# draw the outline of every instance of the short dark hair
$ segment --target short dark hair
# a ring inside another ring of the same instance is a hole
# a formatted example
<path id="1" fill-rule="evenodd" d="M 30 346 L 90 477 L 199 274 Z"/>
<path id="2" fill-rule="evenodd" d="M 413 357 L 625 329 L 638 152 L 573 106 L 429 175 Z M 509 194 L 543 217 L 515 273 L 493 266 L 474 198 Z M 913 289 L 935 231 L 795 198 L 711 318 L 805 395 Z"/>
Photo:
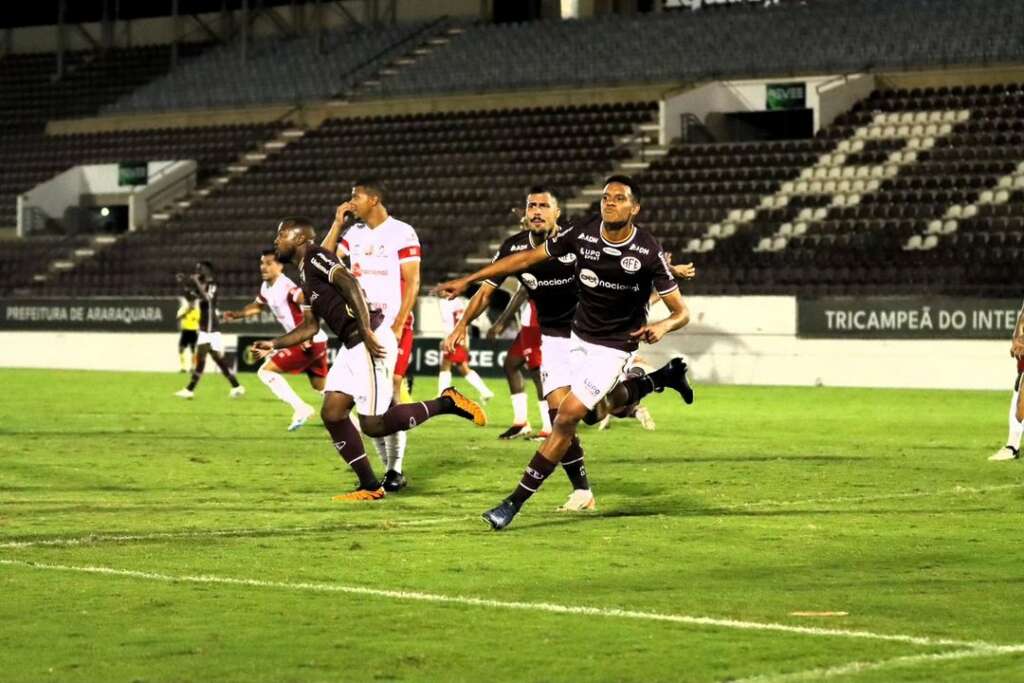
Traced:
<path id="1" fill-rule="evenodd" d="M 215 273 L 215 269 L 211 261 L 205 260 L 201 260 L 196 262 L 197 270 L 201 268 L 207 270 L 211 275 Z"/>
<path id="2" fill-rule="evenodd" d="M 366 194 L 377 197 L 380 203 L 384 205 L 387 192 L 386 188 L 382 182 L 376 179 L 370 178 L 363 178 L 355 180 L 352 186 L 362 188 Z"/>
<path id="3" fill-rule="evenodd" d="M 535 194 L 548 194 L 555 200 L 555 204 L 559 204 L 559 198 L 557 193 L 549 187 L 542 185 L 533 185 L 527 192 L 527 196 Z"/>
<path id="4" fill-rule="evenodd" d="M 265 248 L 261 250 L 261 256 L 274 256 L 275 259 L 278 259 L 276 249 L 272 248 Z"/>
<path id="5" fill-rule="evenodd" d="M 624 185 L 628 187 L 635 202 L 639 204 L 641 200 L 641 191 L 639 186 L 629 175 L 617 174 L 611 176 L 606 179 L 604 185 L 606 186 L 612 183 L 616 183 Z"/>

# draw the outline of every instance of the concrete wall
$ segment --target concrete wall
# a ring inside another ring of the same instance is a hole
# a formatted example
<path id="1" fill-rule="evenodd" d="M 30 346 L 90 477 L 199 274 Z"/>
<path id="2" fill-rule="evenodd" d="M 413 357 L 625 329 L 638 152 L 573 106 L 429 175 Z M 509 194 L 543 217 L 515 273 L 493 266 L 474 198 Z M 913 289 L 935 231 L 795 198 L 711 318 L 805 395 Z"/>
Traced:
<path id="1" fill-rule="evenodd" d="M 654 364 L 660 364 L 674 353 L 683 353 L 691 364 L 696 382 L 725 384 L 985 389 L 1010 390 L 1016 372 L 1008 355 L 1009 341 L 829 340 L 796 338 L 796 301 L 789 297 L 688 297 L 693 322 L 685 329 L 669 336 L 656 346 L 642 348 L 639 353 Z M 11 353 L 0 357 L 0 366 L 15 367 L 177 371 L 176 333 L 94 333 L 0 332 L 0 349 L 32 349 L 32 353 Z M 419 315 L 421 337 L 441 336 L 434 300 L 424 300 Z M 663 317 L 663 309 L 653 308 L 650 319 Z M 228 334 L 225 341 L 232 346 L 237 340 Z"/>

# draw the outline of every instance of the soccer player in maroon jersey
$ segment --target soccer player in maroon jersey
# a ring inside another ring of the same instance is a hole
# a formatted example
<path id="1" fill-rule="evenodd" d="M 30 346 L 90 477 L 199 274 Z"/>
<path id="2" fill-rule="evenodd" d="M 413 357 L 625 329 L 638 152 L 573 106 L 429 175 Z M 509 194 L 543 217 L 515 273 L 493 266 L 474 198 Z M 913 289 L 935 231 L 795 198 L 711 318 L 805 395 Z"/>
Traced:
<path id="1" fill-rule="evenodd" d="M 234 372 L 224 357 L 224 346 L 219 327 L 219 318 L 217 313 L 218 291 L 213 264 L 208 261 L 196 262 L 195 271 L 186 283 L 196 295 L 200 312 L 200 323 L 197 344 L 197 350 L 189 383 L 185 388 L 175 392 L 175 396 L 186 399 L 192 399 L 196 387 L 203 376 L 207 355 L 212 358 L 232 387 L 229 393 L 230 398 L 237 398 L 245 394 L 245 389 L 238 381 Z"/>
<path id="2" fill-rule="evenodd" d="M 359 432 L 349 417 L 352 408 L 357 407 L 363 434 L 379 437 L 414 428 L 437 414 L 454 414 L 482 426 L 486 424 L 486 415 L 480 406 L 452 388 L 446 389 L 438 398 L 424 402 L 392 405 L 394 364 L 398 351 L 398 341 L 379 310 L 370 310 L 357 280 L 335 255 L 315 244 L 315 232 L 309 219 L 293 217 L 280 222 L 274 245 L 280 260 L 293 260 L 298 264 L 304 296 L 302 321 L 293 331 L 273 340 L 256 342 L 252 350 L 262 358 L 276 349 L 287 348 L 311 339 L 319 329 L 319 320 L 323 320 L 342 342 L 326 380 L 321 417 L 339 454 L 359 478 L 358 488 L 351 493 L 335 496 L 336 500 L 368 501 L 384 498 L 385 492 L 366 455 Z"/>
<path id="3" fill-rule="evenodd" d="M 466 277 L 440 284 L 436 291 L 447 297 L 460 295 L 473 282 L 517 273 L 553 259 L 574 257 L 578 297 L 568 342 L 570 390 L 559 405 L 551 436 L 541 446 L 528 465 L 518 486 L 505 500 L 482 515 L 494 530 L 504 529 L 564 457 L 575 439 L 577 423 L 611 393 L 607 406 L 612 409 L 638 401 L 652 391 L 662 391 L 667 387 L 677 390 L 687 404 L 693 401 L 693 393 L 686 379 L 686 364 L 677 357 L 655 372 L 620 382 L 621 374 L 633 356 L 641 340 L 651 345 L 689 322 L 689 313 L 656 238 L 632 223 L 640 210 L 640 190 L 631 178 L 617 175 L 607 179 L 601 201 L 601 220 L 560 231 L 558 235 L 540 245 L 509 255 Z M 666 319 L 652 323 L 647 321 L 647 299 L 652 288 L 658 292 L 671 314 Z"/>

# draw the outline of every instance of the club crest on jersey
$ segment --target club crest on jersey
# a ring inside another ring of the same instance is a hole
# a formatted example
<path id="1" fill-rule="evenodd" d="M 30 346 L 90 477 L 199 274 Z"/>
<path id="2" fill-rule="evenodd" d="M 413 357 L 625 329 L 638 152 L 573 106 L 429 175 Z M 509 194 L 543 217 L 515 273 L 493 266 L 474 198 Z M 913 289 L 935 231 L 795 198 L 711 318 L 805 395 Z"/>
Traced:
<path id="1" fill-rule="evenodd" d="M 614 256 L 621 256 L 622 252 L 618 249 L 613 247 L 604 247 L 603 249 L 604 253 Z"/>
<path id="2" fill-rule="evenodd" d="M 535 276 L 529 273 L 522 273 L 520 277 L 521 277 L 524 285 L 530 289 L 536 289 L 538 282 Z"/>
<path id="3" fill-rule="evenodd" d="M 570 264 L 576 261 L 576 255 L 572 253 L 569 253 L 558 258 L 558 261 L 565 264 Z"/>
<path id="4" fill-rule="evenodd" d="M 630 273 L 634 273 L 640 270 L 641 266 L 640 260 L 632 256 L 628 256 L 621 259 L 620 264 L 623 270 Z"/>
<path id="5" fill-rule="evenodd" d="M 580 270 L 578 277 L 581 282 L 585 285 L 592 288 L 597 287 L 599 279 L 596 273 L 589 269 L 585 268 Z"/>

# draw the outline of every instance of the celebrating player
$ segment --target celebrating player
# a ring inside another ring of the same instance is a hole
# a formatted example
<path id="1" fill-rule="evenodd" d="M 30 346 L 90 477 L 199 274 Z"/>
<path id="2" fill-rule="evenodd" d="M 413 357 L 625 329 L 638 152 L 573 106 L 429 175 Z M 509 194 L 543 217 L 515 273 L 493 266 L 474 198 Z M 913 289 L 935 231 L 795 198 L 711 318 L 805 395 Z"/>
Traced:
<path id="1" fill-rule="evenodd" d="M 322 392 L 328 371 L 326 333 L 320 329 L 310 342 L 279 350 L 266 359 L 257 372 L 259 379 L 280 399 L 292 407 L 293 412 L 288 431 L 298 430 L 315 414 L 315 409 L 300 398 L 290 386 L 281 373 L 306 373 L 313 388 Z M 255 300 L 238 311 L 227 311 L 223 314 L 224 320 L 228 322 L 258 315 L 265 306 L 269 308 L 286 332 L 292 331 L 302 320 L 300 305 L 303 300 L 302 291 L 283 271 L 283 264 L 278 260 L 274 248 L 262 251 L 260 259 L 260 274 L 263 281 Z"/>
<path id="2" fill-rule="evenodd" d="M 224 350 L 217 313 L 218 286 L 216 282 L 212 264 L 208 261 L 201 261 L 196 264 L 195 271 L 186 281 L 199 301 L 200 323 L 196 356 L 190 380 L 187 387 L 175 393 L 179 398 L 190 399 L 194 398 L 194 390 L 203 375 L 207 354 L 212 358 L 232 387 L 228 395 L 233 399 L 244 395 L 245 389 L 239 383 L 233 371 L 228 365 L 223 356 Z"/>
<path id="3" fill-rule="evenodd" d="M 442 348 L 443 353 L 438 378 L 438 392 L 452 385 L 452 368 L 456 369 L 479 393 L 482 404 L 495 397 L 493 393 L 486 385 L 478 373 L 469 366 L 468 336 L 465 344 L 456 345 L 450 353 Z M 442 299 L 438 300 L 442 321 L 446 334 L 450 334 L 455 328 L 462 317 L 467 303 L 464 297 L 458 297 L 452 300 Z"/>
<path id="4" fill-rule="evenodd" d="M 278 260 L 296 260 L 302 281 L 304 300 L 301 323 L 290 332 L 273 340 L 256 342 L 253 347 L 256 354 L 263 358 L 277 349 L 288 348 L 312 339 L 319 329 L 319 320 L 323 319 L 341 340 L 342 345 L 327 376 L 321 417 L 338 453 L 359 477 L 358 489 L 335 497 L 336 500 L 367 501 L 383 498 L 386 494 L 366 455 L 359 432 L 349 417 L 352 407 L 357 408 L 363 433 L 375 438 L 416 427 L 437 414 L 454 414 L 482 426 L 486 424 L 486 415 L 480 406 L 452 388 L 447 389 L 437 398 L 426 402 L 392 405 L 393 385 L 392 376 L 398 343 L 390 326 L 384 323 L 384 315 L 377 309 L 370 311 L 357 280 L 334 254 L 315 245 L 315 232 L 309 219 L 295 217 L 282 220 L 275 241 Z"/>
<path id="5" fill-rule="evenodd" d="M 506 308 L 488 331 L 487 338 L 493 338 L 502 333 L 514 316 L 519 312 L 520 330 L 507 351 L 503 367 L 509 387 L 513 411 L 513 424 L 500 435 L 499 439 L 509 440 L 529 436 L 533 433 L 528 420 L 528 398 L 524 387 L 523 368 L 528 372 L 536 387 L 542 427 L 539 437 L 543 439 L 550 435 L 551 422 L 540 376 L 540 369 L 542 365 L 541 332 L 535 303 L 528 298 L 529 289 L 521 285 Z"/>
<path id="6" fill-rule="evenodd" d="M 655 237 L 632 223 L 641 209 L 638 186 L 629 177 L 616 175 L 607 179 L 601 201 L 601 220 L 565 230 L 542 244 L 513 253 L 468 276 L 438 285 L 438 291 L 448 297 L 460 295 L 472 282 L 523 272 L 554 259 L 574 259 L 579 301 L 572 320 L 571 335 L 551 345 L 546 337 L 542 343 L 546 366 L 542 372 L 546 384 L 552 372 L 566 373 L 558 384 L 571 388 L 559 405 L 551 434 L 532 458 L 515 490 L 498 505 L 484 513 L 483 518 L 496 530 L 504 529 L 577 441 L 575 433 L 578 422 L 615 388 L 611 409 L 637 401 L 650 392 L 672 387 L 689 403 L 694 398 L 686 379 L 686 364 L 677 357 L 655 372 L 618 383 L 622 372 L 632 358 L 641 340 L 651 345 L 689 322 L 689 313 Z M 670 311 L 669 317 L 654 323 L 647 322 L 647 299 L 653 286 Z M 547 357 L 553 349 L 570 362 L 547 365 Z"/>
<path id="7" fill-rule="evenodd" d="M 1020 455 L 1020 445 L 1022 434 L 1024 430 L 1024 402 L 1022 398 L 1021 386 L 1024 375 L 1024 307 L 1022 307 L 1015 326 L 1010 351 L 1010 356 L 1016 359 L 1017 369 L 1017 376 L 1010 404 L 1008 419 L 1009 427 L 1007 441 L 1005 446 L 988 458 L 992 461 L 1002 461 L 1018 459 Z"/>
<path id="8" fill-rule="evenodd" d="M 410 225 L 391 216 L 385 206 L 385 190 L 380 182 L 372 180 L 359 180 L 352 187 L 351 198 L 338 207 L 334 223 L 320 246 L 342 258 L 348 258 L 352 273 L 366 294 L 368 304 L 382 312 L 385 324 L 390 327 L 398 341 L 398 352 L 394 368 L 394 396 L 401 400 L 413 345 L 413 310 L 420 286 L 420 270 L 421 248 L 416 232 Z M 403 468 L 407 438 L 405 432 L 399 432 L 374 441 L 386 470 L 383 487 L 388 491 L 400 491 L 406 484 Z M 346 214 L 352 214 L 357 220 L 342 237 Z"/>
<path id="9" fill-rule="evenodd" d="M 549 413 L 552 417 L 569 394 L 573 376 L 571 352 L 573 345 L 571 326 L 577 305 L 577 290 L 575 270 L 576 256 L 568 251 L 551 260 L 545 256 L 525 266 L 516 276 L 530 299 L 536 305 L 541 334 L 542 363 L 541 368 L 542 385 Z M 549 189 L 535 186 L 527 194 L 524 221 L 528 228 L 504 240 L 487 272 L 507 262 L 509 255 L 522 255 L 544 250 L 545 241 L 557 228 L 557 220 L 560 214 L 557 199 Z M 596 504 L 585 468 L 584 451 L 574 432 L 559 457 L 573 488 L 568 500 L 560 509 L 564 511 L 594 510 Z M 510 271 L 502 269 L 492 273 L 481 271 L 460 281 L 450 290 L 453 295 L 471 280 L 485 279 L 457 327 L 445 341 L 445 348 L 453 348 L 465 338 L 467 325 L 485 310 L 493 292 Z M 440 285 L 439 290 L 445 290 L 447 285 Z"/>

